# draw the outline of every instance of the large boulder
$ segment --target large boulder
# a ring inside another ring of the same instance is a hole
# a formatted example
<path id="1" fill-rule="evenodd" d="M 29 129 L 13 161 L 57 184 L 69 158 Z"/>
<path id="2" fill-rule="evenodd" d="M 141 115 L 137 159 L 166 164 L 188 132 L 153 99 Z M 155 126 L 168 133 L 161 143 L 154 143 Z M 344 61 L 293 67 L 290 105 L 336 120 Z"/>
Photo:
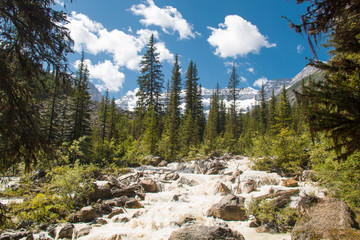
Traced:
<path id="1" fill-rule="evenodd" d="M 67 223 L 63 226 L 62 226 L 58 233 L 58 238 L 63 238 L 72 239 L 73 235 L 74 229 L 75 228 L 73 224 L 69 223 Z"/>
<path id="2" fill-rule="evenodd" d="M 89 195 L 89 199 L 92 201 L 96 201 L 99 199 L 103 200 L 104 199 L 111 199 L 113 196 L 109 185 L 101 185 L 99 186 L 95 184 L 93 184 L 93 190 Z"/>
<path id="3" fill-rule="evenodd" d="M 212 217 L 219 218 L 228 221 L 233 221 L 231 220 L 239 221 L 243 221 L 248 219 L 244 205 L 244 203 L 245 199 L 241 197 L 238 197 L 234 195 L 228 195 L 224 197 L 223 197 L 219 203 L 215 204 L 208 210 L 207 215 L 207 216 Z"/>
<path id="4" fill-rule="evenodd" d="M 89 206 L 85 207 L 84 207 L 80 210 L 79 214 L 79 218 L 80 216 L 81 221 L 85 222 L 89 222 L 94 220 L 97 216 L 96 211 L 93 207 Z"/>
<path id="5" fill-rule="evenodd" d="M 296 224 L 292 232 L 291 237 L 292 240 L 331 240 L 340 239 L 345 240 L 360 239 L 360 233 L 357 222 L 354 219 L 354 214 L 344 201 L 337 199 L 321 199 L 306 209 L 305 210 L 303 216 Z"/>
<path id="6" fill-rule="evenodd" d="M 195 225 L 197 226 L 193 226 L 181 228 L 173 232 L 170 237 L 169 240 L 197 240 L 201 239 L 206 240 L 217 240 L 222 239 L 241 240 L 245 240 L 245 239 L 241 233 L 231 230 L 231 229 L 218 226 L 213 226 Z"/>
<path id="7" fill-rule="evenodd" d="M 146 179 L 142 179 L 140 183 L 143 188 L 144 188 L 145 192 L 150 192 L 155 193 L 160 191 L 159 185 L 158 185 L 156 181 L 150 178 Z"/>
<path id="8" fill-rule="evenodd" d="M 29 240 L 33 240 L 34 238 L 32 232 L 28 231 L 21 231 L 17 232 L 13 231 L 10 231 L 0 234 L 0 240 L 18 240 L 22 239 Z"/>

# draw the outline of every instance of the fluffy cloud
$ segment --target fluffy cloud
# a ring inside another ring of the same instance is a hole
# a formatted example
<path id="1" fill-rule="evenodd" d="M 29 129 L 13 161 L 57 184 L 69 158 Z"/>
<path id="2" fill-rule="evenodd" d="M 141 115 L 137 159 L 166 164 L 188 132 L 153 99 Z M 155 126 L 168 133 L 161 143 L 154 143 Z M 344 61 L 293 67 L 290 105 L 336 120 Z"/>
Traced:
<path id="1" fill-rule="evenodd" d="M 208 27 L 212 32 L 210 36 L 207 40 L 216 49 L 215 54 L 223 58 L 231 57 L 244 56 L 250 53 L 259 53 L 262 47 L 270 48 L 275 46 L 277 44 L 269 43 L 266 37 L 261 34 L 256 26 L 247 21 L 241 17 L 237 15 L 229 15 L 225 17 L 225 22 L 219 24 L 219 28 Z"/>
<path id="2" fill-rule="evenodd" d="M 143 25 L 148 26 L 153 25 L 160 26 L 165 33 L 178 32 L 181 40 L 182 39 L 195 38 L 195 33 L 193 33 L 193 28 L 182 16 L 180 12 L 175 8 L 171 6 L 167 6 L 164 8 L 160 8 L 156 6 L 153 0 L 147 0 L 148 6 L 144 4 L 134 5 L 131 7 L 131 11 L 136 15 L 144 17 L 140 21 Z"/>
<path id="3" fill-rule="evenodd" d="M 96 87 L 101 91 L 108 89 L 115 92 L 119 91 L 123 84 L 125 80 L 125 75 L 121 72 L 119 71 L 119 67 L 115 65 L 110 61 L 108 60 L 103 61 L 105 62 L 100 62 L 94 65 L 92 64 L 91 60 L 87 59 L 86 58 L 85 62 L 91 78 L 100 80 L 102 84 L 97 84 Z M 79 66 L 80 60 L 79 60 L 75 62 L 74 67 L 75 67 Z"/>
<path id="4" fill-rule="evenodd" d="M 254 82 L 253 86 L 256 87 L 260 87 L 265 84 L 269 81 L 266 77 L 263 77 L 258 79 Z"/>
<path id="5" fill-rule="evenodd" d="M 297 50 L 298 54 L 302 54 L 305 48 L 304 49 L 304 45 L 303 47 L 300 43 L 297 47 Z"/>
<path id="6" fill-rule="evenodd" d="M 79 52 L 83 49 L 88 53 L 95 55 L 103 53 L 110 55 L 112 58 L 113 63 L 107 59 L 105 62 L 89 66 L 90 73 L 91 77 L 100 79 L 104 84 L 101 88 L 108 88 L 112 91 L 119 91 L 125 78 L 124 74 L 118 71 L 119 67 L 125 67 L 131 70 L 138 70 L 141 59 L 141 52 L 147 44 L 152 33 L 157 40 L 158 38 L 158 32 L 145 29 L 138 30 L 135 35 L 130 32 L 126 33 L 117 29 L 109 31 L 101 24 L 88 18 L 86 15 L 74 12 L 69 17 L 69 22 L 66 26 L 70 31 L 71 36 L 75 43 L 74 50 Z M 174 56 L 166 47 L 164 42 L 157 42 L 157 46 L 161 61 L 173 61 Z M 100 70 L 100 67 L 106 68 L 109 73 L 100 73 L 105 71 L 105 69 Z M 110 75 L 113 74 L 113 79 Z M 120 78 L 122 81 L 118 82 Z"/>
<path id="7" fill-rule="evenodd" d="M 246 70 L 252 73 L 255 73 L 254 69 L 255 68 L 251 67 Z"/>
<path id="8" fill-rule="evenodd" d="M 246 83 L 247 81 L 247 79 L 243 76 L 241 76 L 240 79 L 241 82 Z"/>

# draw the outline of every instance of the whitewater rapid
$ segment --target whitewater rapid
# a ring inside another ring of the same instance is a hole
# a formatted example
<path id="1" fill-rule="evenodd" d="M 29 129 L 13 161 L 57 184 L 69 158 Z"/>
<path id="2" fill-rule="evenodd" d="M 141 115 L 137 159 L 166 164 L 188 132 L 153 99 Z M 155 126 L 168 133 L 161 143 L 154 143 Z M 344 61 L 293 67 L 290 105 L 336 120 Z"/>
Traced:
<path id="1" fill-rule="evenodd" d="M 243 234 L 245 239 L 258 240 L 290 240 L 290 234 L 279 234 L 257 233 L 255 229 L 248 226 L 251 221 L 226 221 L 211 217 L 207 217 L 206 213 L 211 206 L 219 202 L 223 196 L 218 189 L 219 184 L 222 183 L 229 187 L 236 195 L 241 196 L 246 198 L 246 205 L 250 202 L 251 198 L 269 193 L 270 189 L 275 190 L 287 190 L 288 188 L 280 185 L 282 179 L 278 174 L 251 170 L 249 159 L 245 157 L 239 160 L 234 159 L 226 161 L 227 167 L 221 174 L 215 175 L 205 175 L 201 173 L 198 163 L 194 161 L 186 163 L 174 163 L 170 164 L 166 167 L 153 167 L 149 166 L 137 168 L 132 171 L 137 172 L 144 172 L 160 183 L 161 192 L 155 193 L 146 193 L 145 200 L 140 202 L 145 208 L 137 209 L 126 209 L 126 213 L 115 216 L 111 219 L 107 219 L 108 223 L 104 225 L 100 225 L 93 227 L 89 235 L 79 238 L 89 240 L 108 239 L 115 235 L 121 236 L 121 239 L 165 240 L 169 238 L 172 232 L 188 224 L 198 224 L 212 226 L 216 225 L 221 226 L 226 226 Z M 300 196 L 304 192 L 318 195 L 322 193 L 316 187 L 309 183 L 299 183 Z M 247 194 L 243 193 L 236 194 L 243 187 L 247 179 L 252 179 L 256 181 L 256 191 Z M 162 181 L 163 173 L 172 171 L 180 174 L 180 179 L 173 181 Z M 240 169 L 243 172 L 234 183 L 230 181 L 230 173 Z M 127 222 L 118 222 L 125 217 L 131 220 Z M 293 198 L 293 203 L 295 206 L 298 199 Z"/>

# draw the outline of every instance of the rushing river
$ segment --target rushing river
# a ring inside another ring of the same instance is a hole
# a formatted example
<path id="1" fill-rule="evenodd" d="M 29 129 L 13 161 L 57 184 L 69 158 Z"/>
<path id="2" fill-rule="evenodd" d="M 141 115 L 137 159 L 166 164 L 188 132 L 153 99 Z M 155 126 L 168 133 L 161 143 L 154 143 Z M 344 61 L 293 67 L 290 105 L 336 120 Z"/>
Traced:
<path id="1" fill-rule="evenodd" d="M 217 175 L 207 175 L 201 174 L 201 168 L 196 161 L 185 163 L 174 163 L 170 164 L 166 167 L 141 167 L 133 170 L 140 172 L 147 173 L 154 179 L 160 182 L 161 191 L 157 193 L 146 193 L 145 200 L 140 202 L 145 208 L 137 209 L 126 209 L 126 212 L 107 220 L 108 224 L 93 226 L 90 234 L 80 239 L 116 239 L 110 237 L 116 235 L 121 236 L 121 239 L 152 239 L 157 240 L 169 238 L 172 232 L 187 224 L 199 224 L 213 226 L 213 225 L 226 226 L 241 233 L 248 240 L 273 240 L 290 239 L 290 234 L 277 234 L 257 233 L 255 229 L 249 227 L 250 221 L 226 221 L 211 217 L 207 217 L 206 213 L 211 206 L 219 202 L 222 196 L 218 189 L 219 184 L 223 183 L 231 189 L 235 194 L 246 198 L 246 205 L 250 202 L 251 198 L 269 193 L 270 189 L 275 190 L 287 190 L 288 188 L 280 185 L 282 178 L 275 173 L 268 173 L 261 171 L 252 171 L 249 166 L 250 163 L 248 158 L 244 158 L 237 160 L 226 160 L 227 168 Z M 244 182 L 249 179 L 256 180 L 256 190 L 248 194 L 244 193 L 240 193 L 240 189 L 244 187 Z M 309 183 L 299 183 L 300 195 L 305 192 L 320 195 L 321 193 Z M 162 181 L 165 172 L 176 172 L 181 176 L 177 181 Z M 234 172 L 239 169 L 244 172 L 237 178 L 235 182 L 230 181 L 230 172 Z M 118 221 L 120 217 L 127 217 L 130 221 L 123 223 Z M 295 206 L 298 197 L 294 197 L 292 202 Z"/>

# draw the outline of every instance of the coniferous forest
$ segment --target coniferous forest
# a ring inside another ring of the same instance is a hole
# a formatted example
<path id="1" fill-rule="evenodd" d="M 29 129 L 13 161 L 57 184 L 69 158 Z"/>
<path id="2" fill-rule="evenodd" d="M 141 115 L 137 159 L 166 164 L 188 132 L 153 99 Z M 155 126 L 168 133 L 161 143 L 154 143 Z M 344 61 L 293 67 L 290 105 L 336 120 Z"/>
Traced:
<path id="1" fill-rule="evenodd" d="M 253 169 L 276 172 L 282 176 L 299 177 L 305 171 L 312 172 L 312 179 L 327 189 L 330 196 L 345 200 L 357 214 L 360 209 L 360 65 L 360 6 L 357 1 L 343 0 L 296 0 L 300 4 L 309 4 L 300 24 L 287 19 L 292 29 L 307 38 L 315 56 L 308 63 L 317 67 L 322 73 L 306 77 L 298 87 L 288 90 L 284 84 L 280 95 L 267 96 L 262 85 L 255 108 L 241 109 L 235 104 L 239 97 L 239 76 L 234 62 L 230 78 L 220 80 L 227 83 L 227 95 L 221 94 L 218 86 L 213 92 L 209 115 L 205 115 L 202 102 L 201 74 L 194 60 L 187 66 L 180 66 L 178 55 L 174 59 L 171 76 L 164 76 L 154 36 L 149 39 L 140 64 L 136 109 L 132 112 L 121 111 L 106 91 L 100 103 L 92 101 L 88 92 L 89 74 L 84 52 L 74 74 L 68 68 L 67 55 L 72 53 L 73 43 L 64 24 L 67 20 L 65 13 L 52 9 L 53 0 L 23 1 L 1 0 L 0 7 L 0 177 L 20 176 L 26 187 L 9 190 L 0 196 L 26 196 L 26 204 L 9 207 L 0 204 L 0 228 L 16 228 L 17 224 L 11 221 L 12 215 L 35 222 L 54 222 L 67 219 L 74 209 L 79 209 L 88 202 L 91 183 L 99 174 L 114 173 L 120 174 L 128 172 L 128 168 L 150 163 L 148 155 L 160 156 L 168 162 L 181 162 L 226 154 L 251 156 Z M 315 49 L 324 43 L 332 58 L 327 62 L 317 61 Z M 46 173 L 46 178 L 38 191 L 30 191 L 34 185 L 34 174 Z M 181 90 L 185 90 L 185 109 L 181 111 Z M 224 98 L 231 102 L 230 108 L 225 106 Z M 170 79 L 166 88 L 164 78 Z M 165 100 L 159 96 L 165 92 Z"/>

